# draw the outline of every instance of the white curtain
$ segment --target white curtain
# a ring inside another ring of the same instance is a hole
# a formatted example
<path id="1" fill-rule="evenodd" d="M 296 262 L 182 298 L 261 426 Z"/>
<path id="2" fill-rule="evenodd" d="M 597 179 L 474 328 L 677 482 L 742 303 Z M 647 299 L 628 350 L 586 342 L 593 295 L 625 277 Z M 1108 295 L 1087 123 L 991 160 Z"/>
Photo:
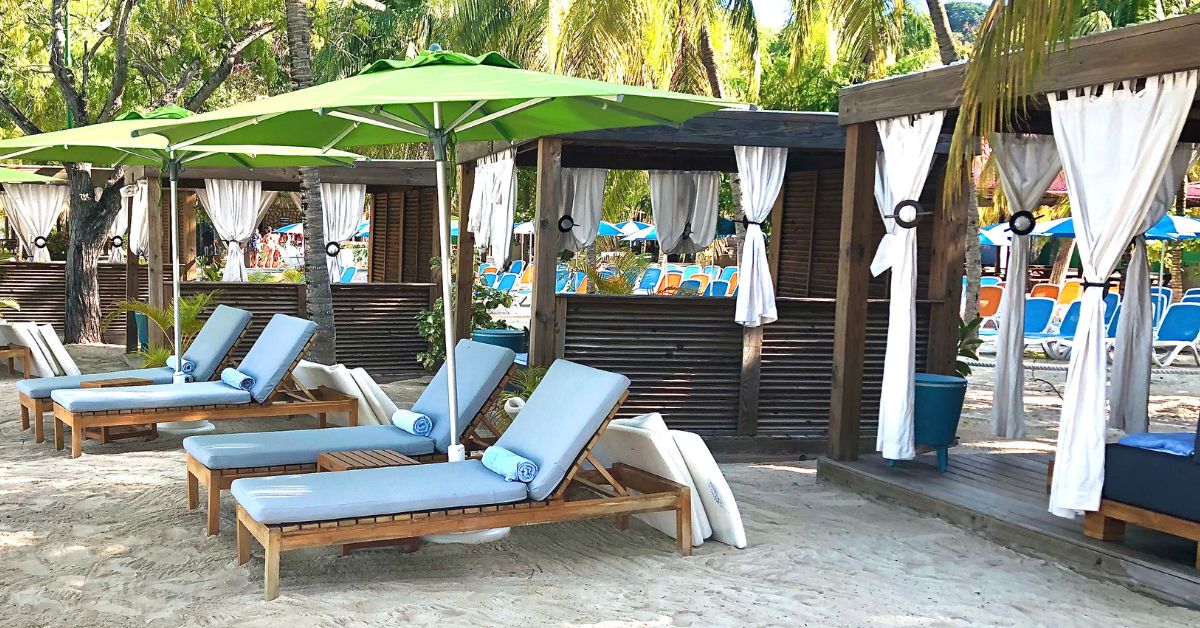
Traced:
<path id="1" fill-rule="evenodd" d="M 33 252 L 33 262 L 51 262 L 49 251 L 45 246 L 45 241 L 65 207 L 69 191 L 67 185 L 28 184 L 2 184 L 9 199 L 8 212 L 20 239 L 27 250 Z"/>
<path id="2" fill-rule="evenodd" d="M 1144 88 L 1135 92 L 1133 81 L 1069 91 L 1064 99 L 1049 95 L 1054 133 L 1067 180 L 1078 246 L 1086 283 L 1067 377 L 1050 499 L 1050 513 L 1066 517 L 1098 509 L 1104 478 L 1107 360 L 1105 344 L 1103 286 L 1144 221 L 1177 142 L 1196 91 L 1196 70 L 1146 78 Z"/>
<path id="3" fill-rule="evenodd" d="M 652 212 L 660 248 L 666 254 L 688 254 L 700 251 L 709 246 L 715 238 L 719 195 L 719 175 L 715 172 L 705 172 L 650 170 L 649 177 Z"/>
<path id="4" fill-rule="evenodd" d="M 129 222 L 132 209 L 133 198 L 137 189 L 137 185 L 128 185 L 121 188 L 121 195 L 120 200 L 121 206 L 116 217 L 108 230 L 109 242 L 112 243 L 112 239 L 119 236 L 126 240 L 119 246 L 111 246 L 109 252 L 111 263 L 124 263 L 126 259 L 126 245 L 127 239 L 126 233 L 130 228 Z"/>
<path id="5" fill-rule="evenodd" d="M 1145 238 L 1139 234 L 1133 241 L 1133 253 L 1127 268 L 1121 311 L 1116 337 L 1111 378 L 1109 427 L 1120 429 L 1128 433 L 1148 432 L 1148 403 L 1153 345 L 1153 319 L 1150 289 L 1149 265 Z M 1142 233 L 1151 228 L 1170 211 L 1187 171 L 1197 156 L 1197 144 L 1179 144 L 1171 157 L 1146 215 L 1137 232 Z"/>
<path id="6" fill-rule="evenodd" d="M 472 194 L 468 229 L 475 235 L 477 249 L 485 249 L 500 268 L 505 267 L 510 256 L 514 214 L 517 191 L 515 160 L 515 149 L 508 149 L 499 153 L 481 158 L 476 165 L 474 184 Z"/>
<path id="7" fill-rule="evenodd" d="M 264 213 L 276 196 L 275 192 L 263 193 L 261 181 L 206 179 L 204 189 L 197 190 L 200 201 L 204 206 L 220 239 L 226 244 L 227 253 L 221 281 L 233 282 L 246 280 L 247 273 L 244 261 L 243 247 L 253 234 Z"/>
<path id="8" fill-rule="evenodd" d="M 574 224 L 570 231 L 561 234 L 559 248 L 577 252 L 591 245 L 597 236 L 602 216 L 607 170 L 591 168 L 563 168 L 562 179 L 563 216 L 571 216 Z"/>
<path id="9" fill-rule="evenodd" d="M 768 218 L 783 185 L 786 169 L 787 149 L 749 146 L 735 146 L 734 150 L 740 179 L 741 203 L 747 224 L 739 264 L 739 287 L 735 309 L 735 320 L 745 327 L 755 327 L 774 322 L 777 318 L 774 287 L 770 272 L 766 245 L 761 226 Z"/>
<path id="10" fill-rule="evenodd" d="M 910 459 L 915 457 L 914 434 L 915 311 L 917 269 L 916 262 L 916 228 L 901 228 L 892 217 L 898 204 L 907 200 L 918 200 L 926 181 L 944 117 L 944 111 L 878 121 L 877 126 L 883 150 L 877 155 L 875 195 L 887 233 L 881 241 L 871 266 L 872 274 L 878 276 L 890 268 L 889 322 L 882 385 L 884 392 L 881 399 L 876 449 L 887 459 Z"/>
<path id="11" fill-rule="evenodd" d="M 339 282 L 344 269 L 340 255 L 328 255 L 330 244 L 337 243 L 340 247 L 341 243 L 353 237 L 362 222 L 366 201 L 366 186 L 362 184 L 333 184 L 321 183 L 324 234 L 327 250 L 326 259 L 330 283 Z"/>
<path id="12" fill-rule="evenodd" d="M 1030 236 L 1013 233 L 1010 247 L 1006 287 L 1002 298 L 1000 326 L 996 344 L 996 370 L 991 420 L 992 435 L 1020 439 L 1025 433 L 1023 402 L 1024 309 Z M 1035 210 L 1045 191 L 1061 169 L 1053 136 L 1000 133 L 991 138 L 992 156 L 996 163 L 1001 184 L 1012 213 Z"/>
<path id="13" fill-rule="evenodd" d="M 134 254 L 144 254 L 149 240 L 149 226 L 148 222 L 149 210 L 149 183 L 143 178 L 137 182 L 132 193 L 130 208 L 132 215 L 132 228 L 128 234 L 129 248 Z"/>

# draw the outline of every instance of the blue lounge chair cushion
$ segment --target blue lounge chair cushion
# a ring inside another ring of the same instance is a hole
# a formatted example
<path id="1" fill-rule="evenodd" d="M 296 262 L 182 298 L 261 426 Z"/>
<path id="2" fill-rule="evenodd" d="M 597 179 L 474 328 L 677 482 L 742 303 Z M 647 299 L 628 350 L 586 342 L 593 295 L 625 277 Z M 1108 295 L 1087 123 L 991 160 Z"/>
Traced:
<path id="1" fill-rule="evenodd" d="M 516 354 L 510 349 L 464 339 L 459 341 L 455 348 L 459 410 L 457 429 L 461 432 L 479 411 L 513 363 Z M 429 417 L 433 422 L 433 427 L 429 435 L 436 443 L 438 452 L 447 452 L 450 442 L 450 420 L 446 366 L 443 365 L 412 407 L 412 411 Z"/>
<path id="2" fill-rule="evenodd" d="M 110 372 L 96 374 L 27 379 L 16 382 L 15 387 L 17 391 L 33 399 L 42 399 L 50 397 L 54 391 L 62 389 L 77 389 L 85 382 L 106 380 L 129 377 L 141 378 L 161 384 L 172 383 L 173 370 L 166 367 L 153 368 Z"/>
<path id="3" fill-rule="evenodd" d="M 526 499 L 526 486 L 520 483 L 511 483 L 487 469 L 477 459 L 460 462 L 416 465 L 336 472 L 237 479 L 232 483 L 231 494 L 254 520 L 264 524 L 276 524 L 375 516 L 391 514 L 518 502 Z"/>
<path id="4" fill-rule="evenodd" d="M 275 314 L 236 370 L 254 379 L 254 385 L 250 390 L 251 397 L 260 402 L 265 402 L 271 395 L 276 387 L 288 372 L 318 327 L 314 322 L 281 314 Z"/>
<path id="5" fill-rule="evenodd" d="M 425 455 L 435 452 L 432 439 L 414 435 L 392 425 L 364 426 L 331 428 L 316 430 L 300 430 L 191 436 L 184 439 L 183 445 L 188 454 L 209 469 L 228 469 L 248 467 L 302 464 L 314 464 L 320 452 L 384 449 L 411 456 Z"/>
<path id="6" fill-rule="evenodd" d="M 234 404 L 247 404 L 251 402 L 250 392 L 237 389 L 218 381 L 180 384 L 172 384 L 94 389 L 55 390 L 51 396 L 55 403 L 72 412 L 89 412 L 123 410 L 137 410 L 205 405 Z"/>
<path id="7" fill-rule="evenodd" d="M 196 381 L 206 381 L 212 379 L 222 361 L 236 343 L 249 324 L 252 316 L 248 311 L 219 304 L 182 356 L 186 360 L 190 361 L 196 366 L 192 375 Z"/>
<path id="8" fill-rule="evenodd" d="M 622 375 L 603 371 L 564 360 L 557 360 L 551 367 L 518 416 L 497 441 L 497 445 L 529 460 L 537 466 L 539 472 L 528 485 L 529 497 L 535 500 L 544 500 L 555 490 L 587 444 L 622 397 L 629 385 L 629 379 Z"/>
<path id="9" fill-rule="evenodd" d="M 1196 434 L 1192 432 L 1184 432 L 1180 433 L 1140 433 L 1127 435 L 1118 441 L 1121 445 L 1161 452 L 1174 455 L 1189 457 L 1195 453 L 1196 441 Z"/>

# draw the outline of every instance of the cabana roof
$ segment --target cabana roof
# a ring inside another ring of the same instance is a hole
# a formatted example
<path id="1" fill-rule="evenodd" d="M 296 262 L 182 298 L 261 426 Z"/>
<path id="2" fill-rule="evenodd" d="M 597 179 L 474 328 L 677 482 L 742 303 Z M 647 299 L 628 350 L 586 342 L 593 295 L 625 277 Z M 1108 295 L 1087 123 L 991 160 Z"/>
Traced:
<path id="1" fill-rule="evenodd" d="M 1027 114 L 1021 122 L 1020 131 L 1043 134 L 1051 133 L 1049 112 L 1042 94 L 1122 80 L 1193 69 L 1200 58 L 1200 13 L 1132 26 L 1072 40 L 1067 48 L 1047 56 L 1028 103 Z M 838 123 L 845 125 L 942 110 L 948 111 L 943 132 L 951 132 L 956 120 L 967 67 L 966 62 L 848 87 L 840 91 Z M 1194 105 L 1181 136 L 1182 141 L 1200 141 L 1200 105 Z"/>
<path id="2" fill-rule="evenodd" d="M 846 131 L 838 125 L 838 114 L 821 112 L 722 110 L 694 118 L 677 127 L 665 126 L 649 126 L 561 135 L 563 148 L 562 167 L 592 167 L 619 170 L 668 169 L 736 172 L 736 164 L 731 148 L 736 145 L 745 145 L 789 148 L 789 168 L 820 167 L 840 167 L 845 146 Z M 511 144 L 487 142 L 468 142 L 459 145 L 458 162 L 465 163 L 508 148 Z M 537 141 L 518 143 L 517 162 L 518 166 L 533 166 L 536 160 Z M 941 153 L 948 151 L 948 142 L 942 142 L 937 149 Z"/>

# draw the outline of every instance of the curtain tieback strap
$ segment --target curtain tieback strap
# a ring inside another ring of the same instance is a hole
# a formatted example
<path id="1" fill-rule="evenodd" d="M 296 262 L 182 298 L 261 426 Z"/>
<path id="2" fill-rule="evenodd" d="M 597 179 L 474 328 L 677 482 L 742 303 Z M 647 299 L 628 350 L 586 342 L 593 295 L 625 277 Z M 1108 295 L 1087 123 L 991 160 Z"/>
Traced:
<path id="1" fill-rule="evenodd" d="M 1111 287 L 1110 281 L 1098 282 L 1093 282 L 1085 280 L 1081 284 L 1084 289 L 1099 288 L 1103 289 L 1106 296 Z"/>
<path id="2" fill-rule="evenodd" d="M 749 220 L 748 217 L 744 216 L 741 221 L 744 228 L 748 228 L 751 225 L 756 225 L 761 228 L 766 222 L 757 222 Z"/>

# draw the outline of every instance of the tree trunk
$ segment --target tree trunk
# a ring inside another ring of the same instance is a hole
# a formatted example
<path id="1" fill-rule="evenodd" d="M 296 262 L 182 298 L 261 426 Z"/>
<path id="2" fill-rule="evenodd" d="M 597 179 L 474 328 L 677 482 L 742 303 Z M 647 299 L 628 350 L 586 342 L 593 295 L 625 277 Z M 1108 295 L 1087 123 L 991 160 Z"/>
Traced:
<path id="1" fill-rule="evenodd" d="M 1050 279 L 1050 283 L 1057 284 L 1061 284 L 1065 279 L 1073 256 L 1075 243 L 1074 239 L 1070 238 L 1062 239 L 1052 266 Z"/>
<path id="2" fill-rule="evenodd" d="M 979 299 L 981 272 L 981 252 L 979 238 L 979 219 L 978 200 L 974 183 L 972 177 L 966 177 L 966 188 L 963 192 L 963 201 L 966 205 L 965 248 L 965 260 L 967 281 L 963 320 L 970 322 L 979 316 Z"/>
<path id="3" fill-rule="evenodd" d="M 120 208 L 119 187 L 112 182 L 107 185 L 99 199 L 95 199 L 92 179 L 89 172 L 73 164 L 65 164 L 70 190 L 69 203 L 69 233 L 66 263 L 66 290 L 64 338 L 67 343 L 102 343 L 102 315 L 98 282 L 98 260 L 106 243 L 108 231 Z"/>
<path id="4" fill-rule="evenodd" d="M 958 60 L 957 52 L 954 46 L 951 30 L 947 15 L 942 4 L 941 0 L 926 0 L 939 52 L 940 59 L 944 65 L 948 65 Z"/>
<path id="5" fill-rule="evenodd" d="M 330 284 L 325 259 L 325 240 L 323 228 L 323 211 L 319 172 L 315 167 L 300 168 L 303 205 L 303 225 L 305 237 L 305 263 L 307 316 L 319 325 L 308 359 L 323 364 L 333 364 L 336 359 L 336 332 Z M 285 0 L 285 7 L 291 78 L 295 90 L 309 87 L 314 83 L 311 59 L 311 23 L 304 0 Z"/>

